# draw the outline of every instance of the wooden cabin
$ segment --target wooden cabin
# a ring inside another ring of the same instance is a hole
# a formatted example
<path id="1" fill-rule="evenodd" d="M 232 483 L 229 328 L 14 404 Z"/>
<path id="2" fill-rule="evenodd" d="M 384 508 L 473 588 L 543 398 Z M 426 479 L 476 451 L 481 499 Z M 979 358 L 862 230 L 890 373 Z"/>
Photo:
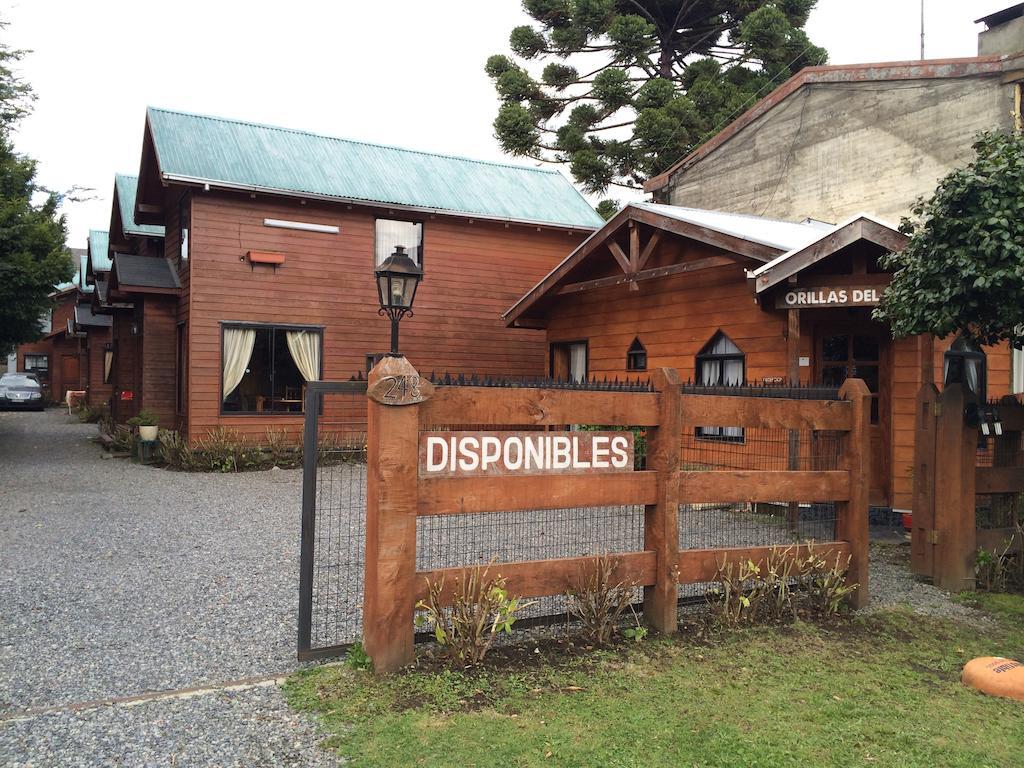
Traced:
<path id="1" fill-rule="evenodd" d="M 888 327 L 870 318 L 891 276 L 877 262 L 883 254 L 903 248 L 907 238 L 890 225 L 862 214 L 836 225 L 810 220 L 794 222 L 650 203 L 634 203 L 621 210 L 518 301 L 503 315 L 510 327 L 544 329 L 547 335 L 550 375 L 573 378 L 643 376 L 647 369 L 670 366 L 697 384 L 723 386 L 745 383 L 839 386 L 848 375 L 863 378 L 872 393 L 872 506 L 908 510 L 911 504 L 915 401 L 921 381 L 942 381 L 945 358 L 962 363 L 962 351 L 950 341 L 919 337 L 893 339 Z M 987 369 L 980 373 L 982 396 L 996 397 L 1009 392 L 1010 352 L 1005 346 L 986 350 Z M 729 425 L 710 425 L 694 438 L 742 445 L 742 432 Z"/>
<path id="2" fill-rule="evenodd" d="M 542 376 L 546 365 L 546 341 L 542 331 L 505 329 L 500 313 L 601 225 L 602 219 L 560 172 L 414 151 L 222 118 L 148 109 L 133 215 L 134 224 L 166 228 L 160 252 L 121 254 L 116 243 L 107 298 L 132 304 L 142 345 L 143 404 L 157 411 L 162 426 L 175 427 L 193 441 L 222 426 L 257 441 L 271 428 L 297 435 L 302 428 L 304 383 L 310 379 L 344 380 L 365 372 L 389 347 L 389 322 L 380 316 L 373 269 L 402 245 L 424 271 L 413 313 L 401 323 L 401 349 L 422 371 Z M 148 262 L 152 262 L 144 284 L 130 281 Z M 117 319 L 114 346 L 120 353 Z"/>

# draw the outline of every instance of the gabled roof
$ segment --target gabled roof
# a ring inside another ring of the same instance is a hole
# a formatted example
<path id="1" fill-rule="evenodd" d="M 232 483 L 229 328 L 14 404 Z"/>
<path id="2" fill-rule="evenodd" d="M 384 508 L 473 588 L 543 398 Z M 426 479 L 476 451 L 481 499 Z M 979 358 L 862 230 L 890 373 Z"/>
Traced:
<path id="1" fill-rule="evenodd" d="M 601 217 L 564 176 L 556 170 L 474 160 L 326 136 L 297 130 L 150 107 L 148 111 L 141 175 L 147 180 L 147 162 L 155 163 L 160 180 L 295 197 L 378 204 L 405 209 L 579 229 L 595 229 L 603 223 Z M 140 199 L 147 194 L 145 185 L 135 208 L 143 212 L 157 201 Z"/>
<path id="2" fill-rule="evenodd" d="M 165 226 L 147 224 L 138 224 L 135 220 L 135 213 L 136 193 L 138 185 L 138 176 L 124 174 L 115 174 L 114 205 L 119 215 L 122 232 L 125 235 L 147 237 L 165 237 Z"/>
<path id="3" fill-rule="evenodd" d="M 98 315 L 93 313 L 91 307 L 86 304 L 78 303 L 74 309 L 74 323 L 77 329 L 79 327 L 112 327 L 112 317 L 109 315 Z"/>
<path id="4" fill-rule="evenodd" d="M 823 83 L 835 84 L 892 81 L 940 79 L 998 75 L 1006 71 L 1021 68 L 1021 55 L 1008 56 L 992 55 L 977 57 L 843 65 L 829 65 L 804 68 L 755 104 L 717 134 L 665 171 L 644 183 L 645 192 L 654 192 L 666 186 L 673 175 L 695 164 L 724 144 L 749 125 L 805 86 Z"/>
<path id="5" fill-rule="evenodd" d="M 125 292 L 134 292 L 175 293 L 181 288 L 177 273 L 170 261 L 166 258 L 128 254 L 115 254 L 110 279 L 109 290 Z"/>
<path id="6" fill-rule="evenodd" d="M 727 257 L 715 257 L 716 262 L 733 261 L 760 264 L 771 261 L 785 251 L 801 248 L 821 238 L 823 223 L 810 220 L 798 223 L 760 217 L 650 203 L 629 203 L 596 232 L 592 234 L 502 316 L 509 326 L 522 325 L 521 318 L 542 313 L 561 287 L 570 281 L 571 274 L 586 260 L 600 252 L 601 246 L 609 243 L 620 229 L 631 221 L 682 237 L 688 238 L 720 249 Z M 614 284 L 634 279 L 625 274 L 612 279 L 602 278 L 595 282 Z M 647 271 L 659 277 L 670 272 L 662 268 Z M 646 277 L 638 273 L 637 280 Z"/>
<path id="7" fill-rule="evenodd" d="M 85 249 L 72 248 L 68 249 L 75 264 L 75 272 L 70 281 L 67 281 L 54 286 L 54 293 L 62 293 L 74 289 L 79 289 L 85 292 L 90 292 L 92 287 L 86 287 L 84 278 L 87 262 L 87 252 Z"/>
<path id="8" fill-rule="evenodd" d="M 88 237 L 87 250 L 88 256 L 86 274 L 86 282 L 90 284 L 94 283 L 96 274 L 109 271 L 111 267 L 111 262 L 109 256 L 109 236 L 107 231 L 90 229 Z"/>
<path id="9" fill-rule="evenodd" d="M 866 213 L 859 213 L 836 225 L 817 232 L 817 236 L 811 241 L 790 250 L 767 263 L 747 272 L 748 278 L 754 281 L 755 293 L 761 293 L 854 242 L 860 240 L 867 240 L 891 251 L 899 251 L 905 246 L 909 238 L 891 225 Z"/>

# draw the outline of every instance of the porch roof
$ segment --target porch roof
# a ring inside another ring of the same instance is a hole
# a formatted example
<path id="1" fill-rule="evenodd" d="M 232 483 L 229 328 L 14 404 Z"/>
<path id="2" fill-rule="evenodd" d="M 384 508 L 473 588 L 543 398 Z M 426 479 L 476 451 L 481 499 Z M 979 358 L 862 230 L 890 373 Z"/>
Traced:
<path id="1" fill-rule="evenodd" d="M 87 242 L 87 251 L 88 255 L 86 273 L 86 283 L 91 284 L 95 282 L 96 273 L 109 271 L 111 267 L 111 262 L 109 254 L 109 233 L 105 230 L 90 229 Z"/>
<path id="2" fill-rule="evenodd" d="M 165 227 L 160 225 L 136 223 L 135 214 L 136 195 L 138 184 L 138 176 L 123 174 L 115 174 L 114 207 L 119 215 L 121 229 L 124 235 L 147 237 L 165 237 Z"/>
<path id="3" fill-rule="evenodd" d="M 80 303 L 75 305 L 74 314 L 74 322 L 76 326 L 87 327 L 112 327 L 112 317 L 109 315 L 104 315 L 94 314 L 91 307 L 85 304 Z"/>
<path id="4" fill-rule="evenodd" d="M 108 289 L 112 291 L 146 293 L 175 293 L 181 288 L 177 273 L 170 261 L 166 258 L 128 254 L 115 254 Z"/>

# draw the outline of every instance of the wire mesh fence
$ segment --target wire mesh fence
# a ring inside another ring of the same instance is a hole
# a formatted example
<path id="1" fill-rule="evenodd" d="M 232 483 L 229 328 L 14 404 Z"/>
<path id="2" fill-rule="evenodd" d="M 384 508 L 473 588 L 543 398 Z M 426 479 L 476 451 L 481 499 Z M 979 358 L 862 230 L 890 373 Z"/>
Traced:
<path id="1" fill-rule="evenodd" d="M 682 469 L 698 471 L 731 470 L 777 471 L 798 470 L 828 471 L 840 469 L 843 433 L 829 430 L 798 430 L 710 426 L 689 428 L 684 432 L 682 442 Z"/>

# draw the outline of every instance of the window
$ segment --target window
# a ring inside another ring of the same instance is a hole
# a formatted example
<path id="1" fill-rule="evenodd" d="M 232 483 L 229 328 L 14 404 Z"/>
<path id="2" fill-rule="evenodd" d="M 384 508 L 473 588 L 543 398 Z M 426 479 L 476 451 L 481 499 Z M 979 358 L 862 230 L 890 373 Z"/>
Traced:
<path id="1" fill-rule="evenodd" d="M 647 369 L 647 359 L 646 350 L 638 338 L 635 338 L 627 352 L 627 363 L 626 367 L 628 371 L 643 371 Z"/>
<path id="2" fill-rule="evenodd" d="M 375 224 L 375 266 L 379 266 L 382 262 L 394 253 L 396 246 L 404 246 L 411 259 L 422 269 L 423 223 L 417 222 L 377 218 Z"/>
<path id="3" fill-rule="evenodd" d="M 977 402 L 985 402 L 987 395 L 987 362 L 985 353 L 969 340 L 961 336 L 956 339 L 944 356 L 943 377 L 944 385 L 958 383 L 964 386 L 967 394 Z"/>
<path id="4" fill-rule="evenodd" d="M 708 386 L 731 386 L 744 384 L 745 378 L 745 357 L 741 350 L 723 333 L 719 330 L 696 356 L 695 371 L 696 384 Z M 744 439 L 744 430 L 740 427 L 704 426 L 696 428 L 696 435 L 700 438 L 739 442 Z"/>
<path id="5" fill-rule="evenodd" d="M 44 354 L 25 354 L 24 359 L 24 368 L 25 372 L 34 372 L 41 383 L 46 383 L 49 379 L 49 356 Z"/>
<path id="6" fill-rule="evenodd" d="M 377 363 L 386 356 L 386 353 L 368 353 L 366 356 L 366 373 L 368 374 Z"/>
<path id="7" fill-rule="evenodd" d="M 558 380 L 569 381 L 577 383 L 586 381 L 588 374 L 588 347 L 586 341 L 577 341 L 550 344 L 549 372 L 551 377 Z"/>
<path id="8" fill-rule="evenodd" d="M 109 344 L 104 348 L 103 359 L 103 383 L 107 384 L 111 383 L 111 379 L 113 367 L 114 353 L 113 349 Z"/>
<path id="9" fill-rule="evenodd" d="M 871 394 L 871 422 L 877 424 L 879 420 L 879 398 L 881 378 L 881 338 L 876 334 L 846 333 L 828 333 L 821 337 L 820 360 L 820 379 L 823 386 L 840 387 L 848 376 L 863 379 Z"/>
<path id="10" fill-rule="evenodd" d="M 322 330 L 316 328 L 285 326 L 226 325 L 222 326 L 222 412 L 255 414 L 276 413 L 302 413 L 305 382 L 320 379 L 321 371 Z"/>

